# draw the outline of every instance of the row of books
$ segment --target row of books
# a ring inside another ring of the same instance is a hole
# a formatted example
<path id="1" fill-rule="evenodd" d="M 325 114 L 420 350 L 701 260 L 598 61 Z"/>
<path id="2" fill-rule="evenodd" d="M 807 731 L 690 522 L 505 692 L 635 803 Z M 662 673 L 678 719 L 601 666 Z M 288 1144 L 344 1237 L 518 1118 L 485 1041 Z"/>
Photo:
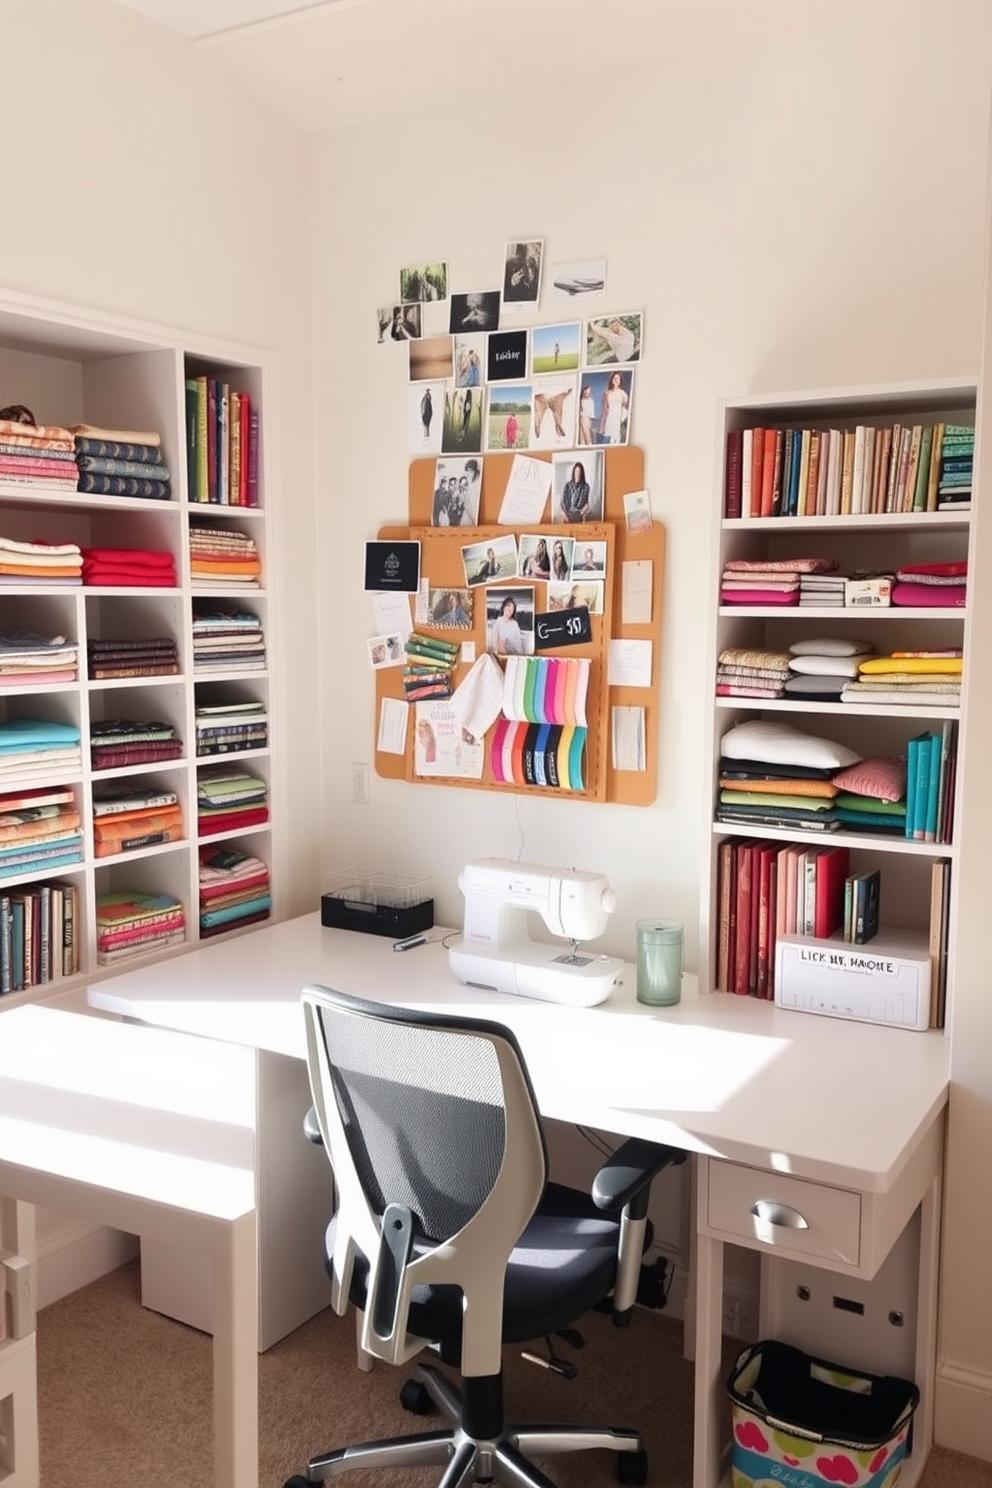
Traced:
<path id="1" fill-rule="evenodd" d="M 906 750 L 907 770 L 905 835 L 910 840 L 943 844 L 952 841 L 953 808 L 957 753 L 957 722 L 946 718 L 942 724 L 940 733 L 925 732 L 908 740 Z"/>
<path id="2" fill-rule="evenodd" d="M 79 937 L 77 933 L 79 906 L 77 885 L 68 882 L 52 881 L 0 896 L 0 995 L 44 984 L 77 973 L 80 967 Z"/>
<path id="3" fill-rule="evenodd" d="M 244 507 L 258 507 L 259 424 L 258 409 L 248 393 L 234 389 L 225 380 L 201 375 L 186 379 L 186 419 L 189 496 L 192 501 Z"/>
<path id="4" fill-rule="evenodd" d="M 897 422 L 889 426 L 859 425 L 854 428 L 753 428 L 731 431 L 727 434 L 724 513 L 727 518 L 792 517 L 923 512 L 970 506 L 975 427 L 953 423 L 905 424 Z"/>

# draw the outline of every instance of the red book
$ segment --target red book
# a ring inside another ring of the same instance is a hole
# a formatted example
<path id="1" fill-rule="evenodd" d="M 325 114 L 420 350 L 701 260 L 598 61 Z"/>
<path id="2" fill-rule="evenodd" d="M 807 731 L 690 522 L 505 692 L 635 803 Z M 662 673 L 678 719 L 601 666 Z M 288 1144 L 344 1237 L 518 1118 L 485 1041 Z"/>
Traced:
<path id="1" fill-rule="evenodd" d="M 751 507 L 750 516 L 756 517 L 761 515 L 761 500 L 765 430 L 759 427 L 752 429 Z"/>
<path id="2" fill-rule="evenodd" d="M 250 449 L 251 398 L 247 393 L 240 394 L 239 417 L 240 428 L 239 432 L 240 446 L 239 487 L 237 501 L 240 506 L 249 506 L 248 494 Z"/>
<path id="3" fill-rule="evenodd" d="M 732 990 L 734 959 L 734 940 L 736 925 L 736 859 L 737 845 L 734 839 L 725 839 L 719 844 L 718 855 L 717 910 L 719 921 L 715 931 L 717 939 L 717 959 L 715 971 L 715 990 L 727 992 Z"/>
<path id="4" fill-rule="evenodd" d="M 774 945 L 775 884 L 776 862 L 780 846 L 771 842 L 761 844 L 757 850 L 758 872 L 757 956 L 755 996 L 765 999 L 769 996 L 771 953 Z"/>
<path id="5" fill-rule="evenodd" d="M 827 939 L 843 926 L 845 881 L 850 872 L 850 855 L 847 846 L 834 846 L 821 850 L 816 863 L 814 937 Z"/>
<path id="6" fill-rule="evenodd" d="M 763 517 L 771 517 L 773 508 L 774 478 L 777 448 L 781 447 L 781 432 L 769 429 L 764 431 L 762 447 L 762 458 L 759 514 Z"/>
<path id="7" fill-rule="evenodd" d="M 742 458 L 743 430 L 727 432 L 726 453 L 724 508 L 725 517 L 729 519 L 742 517 Z"/>
<path id="8" fill-rule="evenodd" d="M 740 995 L 747 995 L 749 990 L 752 905 L 752 868 L 755 844 L 746 840 L 738 846 L 737 853 L 736 929 L 735 938 L 733 992 Z"/>

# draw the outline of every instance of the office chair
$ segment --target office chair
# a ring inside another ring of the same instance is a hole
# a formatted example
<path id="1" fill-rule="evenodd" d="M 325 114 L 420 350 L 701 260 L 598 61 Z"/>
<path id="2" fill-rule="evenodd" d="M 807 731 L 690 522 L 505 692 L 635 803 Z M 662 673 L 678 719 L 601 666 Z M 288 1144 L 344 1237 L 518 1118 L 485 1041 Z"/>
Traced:
<path id="1" fill-rule="evenodd" d="M 340 1448 L 311 1458 L 305 1476 L 292 1477 L 284 1488 L 307 1488 L 351 1469 L 444 1465 L 439 1488 L 494 1481 L 520 1488 L 554 1488 L 549 1478 L 529 1459 L 593 1447 L 613 1451 L 620 1482 L 645 1483 L 648 1462 L 637 1430 L 552 1424 L 520 1425 L 504 1419 L 501 1362 L 502 1346 L 555 1335 L 612 1294 L 615 1322 L 629 1322 L 646 1238 L 648 1194 L 652 1178 L 664 1167 L 684 1161 L 685 1152 L 636 1139 L 624 1143 L 596 1176 L 591 1196 L 547 1182 L 547 1159 L 538 1110 L 520 1049 L 511 1031 L 499 1024 L 372 1003 L 314 985 L 302 992 L 312 1099 L 308 1135 L 326 1145 L 340 1200 L 324 1239 L 334 1309 L 343 1315 L 350 1300 L 362 1313 L 361 1347 L 375 1358 L 402 1365 L 427 1347 L 461 1372 L 462 1390 L 435 1366 L 418 1365 L 399 1398 L 406 1408 L 421 1413 L 433 1403 L 451 1423 L 446 1429 Z"/>

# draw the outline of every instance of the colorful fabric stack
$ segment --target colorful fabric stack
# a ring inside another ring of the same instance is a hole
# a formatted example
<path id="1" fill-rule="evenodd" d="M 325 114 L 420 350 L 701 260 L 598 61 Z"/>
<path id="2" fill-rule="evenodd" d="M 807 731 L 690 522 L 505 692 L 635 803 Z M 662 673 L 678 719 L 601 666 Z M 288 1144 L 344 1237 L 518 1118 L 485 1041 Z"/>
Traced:
<path id="1" fill-rule="evenodd" d="M 227 704 L 199 704 L 195 710 L 196 752 L 198 756 L 214 755 L 267 747 L 268 737 L 267 715 L 264 704 L 257 702 L 242 702 Z"/>
<path id="2" fill-rule="evenodd" d="M 936 507 L 940 510 L 966 510 L 970 508 L 972 492 L 974 444 L 975 430 L 973 426 L 952 424 L 946 424 L 943 431 Z"/>
<path id="3" fill-rule="evenodd" d="M 37 425 L 32 422 L 3 418 L 0 422 L 0 484 L 14 484 L 41 490 L 69 492 L 75 489 L 78 473 L 72 433 L 69 429 L 54 425 Z"/>
<path id="4" fill-rule="evenodd" d="M 789 656 L 790 674 L 785 684 L 784 696 L 797 701 L 838 701 L 847 683 L 857 678 L 861 661 L 868 659 L 874 649 L 870 642 L 824 637 L 795 643 L 790 647 Z"/>
<path id="5" fill-rule="evenodd" d="M 268 820 L 267 787 L 264 781 L 245 772 L 220 766 L 209 766 L 200 771 L 198 778 L 197 806 L 199 835 L 203 837 L 263 824 Z"/>
<path id="6" fill-rule="evenodd" d="M 82 584 L 83 561 L 80 548 L 75 544 L 50 544 L 39 542 L 26 542 L 0 537 L 0 586 L 61 586 Z"/>
<path id="7" fill-rule="evenodd" d="M 81 736 L 78 726 L 39 719 L 17 718 L 0 723 L 0 788 L 7 788 L 9 782 L 27 777 L 34 783 L 47 783 L 81 774 L 82 765 Z"/>
<path id="8" fill-rule="evenodd" d="M 789 672 L 790 656 L 786 653 L 751 648 L 727 647 L 719 653 L 716 677 L 716 695 L 767 698 L 778 698 L 782 696 Z"/>
<path id="9" fill-rule="evenodd" d="M 103 857 L 179 840 L 183 837 L 183 823 L 177 792 L 137 785 L 132 781 L 104 781 L 94 783 L 92 793 L 94 851 L 95 857 Z"/>
<path id="10" fill-rule="evenodd" d="M 817 557 L 779 560 L 731 560 L 726 563 L 722 575 L 720 597 L 721 604 L 755 607 L 799 605 L 801 578 L 803 574 L 831 573 L 837 570 L 839 564 L 834 559 Z"/>
<path id="11" fill-rule="evenodd" d="M 106 429 L 91 425 L 79 424 L 71 426 L 79 474 L 78 489 L 83 492 L 155 499 L 171 500 L 171 480 L 169 467 L 164 462 L 159 434 L 155 432 Z"/>
<path id="12" fill-rule="evenodd" d="M 83 839 L 80 813 L 77 807 L 74 790 L 68 786 L 53 790 L 34 789 L 21 792 L 6 792 L 0 796 L 0 878 L 57 868 L 82 861 Z"/>
<path id="13" fill-rule="evenodd" d="M 88 586 L 113 587 L 177 587 L 177 578 L 174 558 L 170 552 L 144 549 L 83 547 L 82 552 L 83 583 Z"/>
<path id="14" fill-rule="evenodd" d="M 262 860 L 238 849 L 207 846 L 199 849 L 200 936 L 204 938 L 267 919 L 271 910 L 271 894 L 268 868 Z"/>
<path id="15" fill-rule="evenodd" d="M 179 674 L 178 645 L 173 637 L 151 637 L 142 639 L 114 638 L 95 638 L 87 641 L 88 669 L 90 680 L 97 680 Z"/>
<path id="16" fill-rule="evenodd" d="M 182 943 L 185 937 L 185 917 L 182 902 L 168 894 L 140 892 L 136 890 L 102 894 L 96 900 L 97 959 L 100 965 L 111 965 L 138 955 L 160 952 L 168 947 Z"/>
<path id="17" fill-rule="evenodd" d="M 840 790 L 834 778 L 840 770 L 861 760 L 858 754 L 844 745 L 800 731 L 784 723 L 754 720 L 735 725 L 721 740 L 718 795 L 715 814 L 718 821 L 808 830 L 836 830 L 840 824 L 833 805 Z"/>
<path id="18" fill-rule="evenodd" d="M 118 719 L 93 722 L 90 728 L 91 765 L 94 770 L 104 770 L 145 763 L 175 759 L 182 756 L 183 744 L 172 725 L 164 722 Z"/>
<path id="19" fill-rule="evenodd" d="M 917 607 L 962 608 L 966 603 L 967 575 L 967 560 L 957 562 L 924 564 L 904 566 L 897 570 L 895 583 L 892 590 L 891 603 L 896 606 Z"/>
<path id="20" fill-rule="evenodd" d="M 254 539 L 250 535 L 213 526 L 191 526 L 189 535 L 190 551 L 191 584 L 202 587 L 259 587 L 261 564 Z"/>
<path id="21" fill-rule="evenodd" d="M 859 663 L 857 680 L 846 683 L 841 695 L 843 701 L 889 705 L 928 706 L 959 706 L 963 665 L 963 653 L 960 649 L 952 648 L 944 651 L 895 651 L 885 656 L 869 658 Z"/>
<path id="22" fill-rule="evenodd" d="M 193 668 L 195 673 L 255 670 L 264 670 L 266 665 L 265 639 L 259 618 L 252 613 L 231 609 L 201 608 L 194 601 L 192 626 Z"/>
<path id="23" fill-rule="evenodd" d="M 0 630 L 0 686 L 50 685 L 76 681 L 78 672 L 78 643 L 61 635 L 48 635 L 26 630 Z"/>

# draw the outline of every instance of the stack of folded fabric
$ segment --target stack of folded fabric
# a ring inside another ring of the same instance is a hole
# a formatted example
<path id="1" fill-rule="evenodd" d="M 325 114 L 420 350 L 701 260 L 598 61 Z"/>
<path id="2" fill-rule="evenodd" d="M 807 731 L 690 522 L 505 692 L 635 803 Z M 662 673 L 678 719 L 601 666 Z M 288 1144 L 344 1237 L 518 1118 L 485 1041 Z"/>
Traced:
<path id="1" fill-rule="evenodd" d="M 195 709 L 196 752 L 198 756 L 236 752 L 267 747 L 267 715 L 264 704 L 257 702 L 241 702 L 226 704 L 200 704 Z"/>
<path id="2" fill-rule="evenodd" d="M 40 425 L 20 419 L 0 418 L 0 483 L 13 484 L 49 491 L 71 491 L 75 489 L 78 475 L 72 435 L 69 429 L 53 425 Z"/>
<path id="3" fill-rule="evenodd" d="M 254 539 L 245 533 L 209 526 L 191 526 L 189 536 L 190 550 L 191 581 L 194 586 L 229 587 L 259 587 L 261 564 Z"/>
<path id="4" fill-rule="evenodd" d="M 83 838 L 80 813 L 71 786 L 48 791 L 36 789 L 23 792 L 6 792 L 0 796 L 0 877 L 46 871 L 81 861 L 83 854 Z"/>
<path id="5" fill-rule="evenodd" d="M 88 671 L 91 680 L 178 674 L 179 668 L 177 643 L 173 637 L 150 637 L 146 638 L 94 638 L 87 641 Z"/>
<path id="6" fill-rule="evenodd" d="M 716 695 L 769 698 L 781 698 L 789 670 L 790 656 L 786 653 L 753 648 L 729 647 L 719 652 L 716 679 Z"/>
<path id="7" fill-rule="evenodd" d="M 719 770 L 719 792 L 715 815 L 718 821 L 807 830 L 836 830 L 840 824 L 833 809 L 838 790 L 833 778 L 839 770 L 860 761 L 858 753 L 834 741 L 807 734 L 784 723 L 753 720 L 736 725 L 722 737 Z"/>
<path id="8" fill-rule="evenodd" d="M 262 824 L 268 821 L 267 788 L 264 781 L 246 772 L 222 766 L 210 766 L 201 770 L 198 777 L 197 802 L 198 828 L 200 837 L 209 836 Z"/>
<path id="9" fill-rule="evenodd" d="M 116 719 L 91 722 L 90 730 L 91 763 L 94 770 L 104 770 L 145 763 L 169 760 L 181 757 L 184 745 L 172 725 L 164 722 Z"/>
<path id="10" fill-rule="evenodd" d="M 874 649 L 870 642 L 824 637 L 797 642 L 790 646 L 789 657 L 790 674 L 785 683 L 784 694 L 787 699 L 808 701 L 838 701 L 847 682 L 856 679 L 860 662 L 871 655 Z"/>
<path id="11" fill-rule="evenodd" d="M 905 835 L 907 770 L 905 759 L 875 756 L 866 758 L 836 774 L 833 781 L 839 792 L 834 800 L 834 813 L 843 827 L 858 832 L 888 832 L 901 836 Z"/>
<path id="12" fill-rule="evenodd" d="M 844 608 L 846 600 L 846 578 L 842 573 L 802 573 L 800 580 L 800 607 Z"/>
<path id="13" fill-rule="evenodd" d="M 973 426 L 952 424 L 946 424 L 943 432 L 937 498 L 937 508 L 941 510 L 968 509 L 971 503 L 975 430 Z"/>
<path id="14" fill-rule="evenodd" d="M 104 781 L 94 783 L 92 797 L 94 852 L 98 858 L 179 840 L 183 837 L 182 815 L 176 792 L 151 786 L 143 786 L 132 781 Z"/>
<path id="15" fill-rule="evenodd" d="M 49 782 L 81 774 L 82 765 L 81 736 L 78 726 L 39 719 L 17 718 L 0 723 L 0 788 L 6 789 L 16 779 L 29 778 L 35 782 Z"/>
<path id="16" fill-rule="evenodd" d="M 269 870 L 262 860 L 239 849 L 206 846 L 199 849 L 200 936 L 205 938 L 267 919 L 271 909 Z"/>
<path id="17" fill-rule="evenodd" d="M 120 430 L 80 424 L 71 426 L 79 472 L 78 489 L 85 492 L 156 499 L 171 499 L 171 478 L 161 450 L 161 440 L 158 432 Z"/>
<path id="18" fill-rule="evenodd" d="M 843 701 L 867 703 L 902 704 L 909 706 L 958 706 L 960 701 L 963 666 L 963 655 L 960 649 L 951 648 L 943 651 L 897 651 L 885 656 L 867 658 L 859 663 L 857 681 L 846 682 L 841 696 Z"/>
<path id="19" fill-rule="evenodd" d="M 83 562 L 80 549 L 75 543 L 51 544 L 40 542 L 24 542 L 0 537 L 0 585 L 7 586 L 39 585 L 43 586 L 80 585 L 83 581 L 82 576 Z"/>
<path id="20" fill-rule="evenodd" d="M 203 608 L 194 601 L 192 627 L 193 669 L 196 673 L 225 671 L 264 670 L 266 663 L 265 641 L 260 620 L 256 614 L 232 609 Z"/>
<path id="21" fill-rule="evenodd" d="M 802 558 L 775 560 L 730 560 L 725 565 L 721 580 L 720 603 L 726 605 L 744 605 L 754 607 L 799 605 L 801 575 L 807 574 L 832 573 L 838 568 L 837 560 L 823 557 Z"/>
<path id="22" fill-rule="evenodd" d="M 967 560 L 953 562 L 901 566 L 897 571 L 890 602 L 895 606 L 921 607 L 962 608 L 966 603 L 967 573 Z"/>
<path id="23" fill-rule="evenodd" d="M 76 681 L 78 672 L 78 643 L 61 635 L 48 635 L 26 630 L 0 630 L 0 686 L 22 686 Z"/>
<path id="24" fill-rule="evenodd" d="M 182 943 L 185 937 L 185 917 L 181 901 L 168 894 L 140 892 L 136 890 L 101 894 L 96 898 L 97 962 L 102 965 L 110 965 L 137 955 L 160 952 L 170 946 Z"/>
<path id="25" fill-rule="evenodd" d="M 83 563 L 83 581 L 86 586 L 141 587 L 176 587 L 177 578 L 174 558 L 170 552 L 145 549 L 83 547 L 82 551 Z"/>

